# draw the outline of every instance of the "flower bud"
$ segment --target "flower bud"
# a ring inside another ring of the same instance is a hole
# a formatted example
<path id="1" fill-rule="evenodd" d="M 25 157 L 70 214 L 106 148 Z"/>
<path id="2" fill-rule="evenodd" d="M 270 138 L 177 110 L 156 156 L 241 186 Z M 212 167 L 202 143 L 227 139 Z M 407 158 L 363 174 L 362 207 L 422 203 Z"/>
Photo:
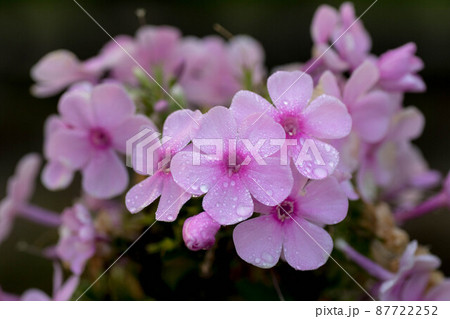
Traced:
<path id="1" fill-rule="evenodd" d="M 186 220 L 183 226 L 183 230 L 182 232 L 184 241 L 186 245 L 189 249 L 194 251 L 211 249 L 215 242 L 215 236 L 221 226 L 209 216 L 205 211 L 199 214 L 191 217 Z"/>

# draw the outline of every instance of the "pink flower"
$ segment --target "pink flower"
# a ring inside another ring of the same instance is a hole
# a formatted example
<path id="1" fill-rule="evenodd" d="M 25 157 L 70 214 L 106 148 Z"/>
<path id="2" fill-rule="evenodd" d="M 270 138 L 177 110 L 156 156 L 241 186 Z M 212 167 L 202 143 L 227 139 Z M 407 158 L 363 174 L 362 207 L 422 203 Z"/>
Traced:
<path id="1" fill-rule="evenodd" d="M 233 238 L 238 255 L 245 261 L 261 268 L 270 268 L 276 265 L 281 255 L 296 270 L 311 270 L 319 268 L 326 262 L 332 250 L 333 242 L 329 234 L 323 229 L 323 225 L 338 223 L 345 218 L 348 208 L 348 201 L 346 195 L 341 189 L 336 180 L 332 177 L 319 181 L 312 181 L 306 185 L 307 179 L 295 172 L 295 183 L 291 193 L 281 204 L 274 206 L 257 205 L 255 210 L 261 214 L 260 216 L 240 223 L 234 229 Z"/>
<path id="2" fill-rule="evenodd" d="M 420 92 L 425 91 L 426 87 L 422 79 L 416 73 L 423 69 L 423 62 L 421 59 L 414 55 L 416 51 L 416 45 L 413 43 L 408 43 L 400 47 L 389 51 L 381 55 L 377 62 L 380 74 L 380 86 L 389 91 L 397 91 L 404 92 L 408 91 L 413 92 Z"/>
<path id="3" fill-rule="evenodd" d="M 78 275 L 81 275 L 85 267 L 87 261 L 95 254 L 96 248 L 96 230 L 90 214 L 86 208 L 80 204 L 76 204 L 72 207 L 64 209 L 62 216 L 62 224 L 59 230 L 60 237 L 56 249 L 56 253 L 59 258 L 66 263 L 68 263 L 72 272 Z"/>
<path id="4" fill-rule="evenodd" d="M 62 282 L 63 278 L 62 270 L 59 265 L 55 264 L 54 266 L 53 287 L 53 295 L 49 296 L 45 293 L 40 290 L 36 289 L 29 289 L 23 293 L 19 300 L 24 301 L 66 301 L 70 300 L 77 287 L 79 283 L 79 276 L 72 276 L 64 283 Z"/>
<path id="5" fill-rule="evenodd" d="M 214 245 L 215 241 L 215 236 L 220 228 L 220 224 L 214 221 L 205 211 L 200 214 L 190 217 L 184 222 L 183 227 L 183 239 L 186 245 L 189 249 L 194 251 L 201 250 L 208 250 Z"/>
<path id="6" fill-rule="evenodd" d="M 344 104 L 334 97 L 327 95 L 322 95 L 312 100 L 313 86 L 311 77 L 307 74 L 299 71 L 293 72 L 279 71 L 269 77 L 267 85 L 270 96 L 274 104 L 275 108 L 266 100 L 260 96 L 249 91 L 241 91 L 236 94 L 229 109 L 240 122 L 252 114 L 266 114 L 270 116 L 284 128 L 286 140 L 295 142 L 295 145 L 288 146 L 288 154 L 294 161 L 298 170 L 305 176 L 312 179 L 321 179 L 331 175 L 339 161 L 339 155 L 336 149 L 321 140 L 329 140 L 342 138 L 348 135 L 351 129 L 352 121 Z M 321 158 L 307 161 L 303 161 L 303 152 L 308 151 L 307 140 L 312 141 Z"/>
<path id="7" fill-rule="evenodd" d="M 203 39 L 188 37 L 184 38 L 179 49 L 179 54 L 183 66 L 179 82 L 184 91 L 187 101 L 195 105 L 208 106 L 226 104 L 240 87 L 239 83 L 233 75 L 232 68 L 225 43 L 220 37 L 210 36 Z"/>
<path id="8" fill-rule="evenodd" d="M 369 55 L 371 47 L 371 39 L 360 20 L 355 22 L 356 19 L 353 4 L 346 2 L 341 5 L 339 12 L 335 9 L 327 5 L 322 5 L 316 12 L 313 19 L 311 29 L 312 38 L 314 43 L 314 56 L 312 61 L 321 56 L 320 60 L 316 64 L 318 65 L 323 64 L 329 69 L 334 72 L 339 72 L 357 68 Z M 334 46 L 328 49 L 333 42 Z"/>
<path id="9" fill-rule="evenodd" d="M 165 79 L 158 79 L 159 82 L 163 81 L 162 85 L 169 81 L 171 77 L 175 77 L 176 70 L 179 66 L 181 61 L 176 54 L 180 39 L 180 31 L 175 28 L 168 26 L 152 26 L 148 25 L 142 27 L 136 32 L 136 36 L 132 43 L 125 48 L 129 54 L 122 54 L 111 67 L 111 74 L 114 79 L 134 85 L 137 84 L 137 79 L 134 74 L 134 70 L 142 67 L 154 77 L 159 73 L 164 75 Z M 132 60 L 129 55 L 133 56 Z"/>
<path id="10" fill-rule="evenodd" d="M 264 51 L 260 43 L 250 36 L 242 35 L 236 35 L 231 38 L 228 45 L 228 51 L 231 67 L 236 78 L 240 79 L 241 85 L 247 84 L 256 85 L 262 83 L 263 78 L 265 75 L 266 71 L 264 67 L 264 58 L 265 56 Z M 251 83 L 244 83 L 246 80 L 246 76 L 250 76 Z"/>
<path id="11" fill-rule="evenodd" d="M 347 107 L 352 119 L 352 129 L 364 142 L 374 143 L 379 141 L 384 137 L 387 132 L 392 114 L 394 110 L 393 102 L 390 96 L 386 93 L 380 90 L 376 90 L 375 86 L 379 78 L 378 68 L 371 61 L 366 61 L 356 69 L 348 80 L 343 86 L 342 93 L 339 87 L 339 83 L 334 75 L 328 71 L 323 74 L 319 81 L 319 86 L 325 93 L 341 99 Z"/>
<path id="12" fill-rule="evenodd" d="M 450 300 L 450 280 L 444 280 L 428 289 L 431 273 L 436 270 L 440 265 L 440 260 L 436 256 L 429 254 L 416 254 L 418 245 L 416 241 L 413 241 L 408 245 L 400 259 L 398 269 L 395 273 L 391 273 L 369 259 L 355 251 L 352 247 L 342 240 L 338 240 L 335 245 L 347 255 L 347 256 L 373 276 L 379 280 L 376 291 L 378 299 L 382 301 L 409 301 L 432 300 L 436 301 L 441 300 Z"/>
<path id="13" fill-rule="evenodd" d="M 125 167 L 117 153 L 125 153 L 127 140 L 133 136 L 144 126 L 154 127 L 150 120 L 142 115 L 135 115 L 135 106 L 125 90 L 117 84 L 109 83 L 96 86 L 89 92 L 81 89 L 70 91 L 63 95 L 58 106 L 60 115 L 59 119 L 65 124 L 50 133 L 46 142 L 46 153 L 50 162 L 56 162 L 64 168 L 81 171 L 83 176 L 83 189 L 92 196 L 100 198 L 109 198 L 121 194 L 125 189 L 128 183 L 128 175 Z"/>
<path id="14" fill-rule="evenodd" d="M 388 129 L 383 139 L 374 144 L 362 143 L 359 156 L 360 166 L 357 173 L 357 180 L 358 188 L 364 200 L 371 202 L 376 198 L 377 193 L 382 190 L 381 194 L 387 197 L 392 196 L 396 193 L 408 188 L 415 188 L 417 187 L 426 188 L 436 183 L 439 179 L 439 175 L 429 170 L 420 154 L 413 147 L 409 142 L 421 135 L 424 125 L 424 118 L 421 112 L 414 107 L 409 107 L 398 110 L 391 118 Z"/>
<path id="15" fill-rule="evenodd" d="M 290 193 L 293 181 L 289 165 L 280 165 L 280 159 L 276 153 L 280 148 L 270 144 L 268 139 L 276 139 L 283 140 L 285 134 L 281 126 L 273 121 L 270 117 L 264 116 L 254 124 L 258 114 L 240 122 L 236 121 L 231 110 L 218 106 L 213 108 L 204 116 L 194 140 L 193 149 L 180 152 L 173 157 L 171 168 L 174 180 L 183 188 L 195 195 L 206 194 L 203 200 L 203 208 L 215 221 L 222 225 L 231 225 L 252 216 L 254 206 L 252 196 L 259 201 L 271 205 L 275 205 L 281 202 Z M 249 144 L 259 146 L 255 155 L 250 149 Z M 212 146 L 210 141 L 217 141 L 218 145 Z M 208 142 L 208 146 L 201 146 L 202 141 Z M 216 151 L 221 148 L 222 155 Z M 194 161 L 197 154 L 199 162 Z M 264 142 L 257 145 L 260 140 Z"/>
<path id="16" fill-rule="evenodd" d="M 17 165 L 14 176 L 9 178 L 7 186 L 7 195 L 0 203 L 0 243 L 8 236 L 12 229 L 15 218 L 19 216 L 23 217 L 35 222 L 49 226 L 59 225 L 60 220 L 58 214 L 47 211 L 39 207 L 34 206 L 29 203 L 35 189 L 35 183 L 41 164 L 41 159 L 39 155 L 31 153 L 22 158 Z"/>
<path id="17" fill-rule="evenodd" d="M 38 97 L 47 97 L 58 93 L 70 85 L 80 82 L 87 81 L 92 83 L 96 83 L 104 72 L 108 70 L 117 63 L 124 54 L 123 49 L 116 43 L 118 43 L 124 48 L 128 48 L 131 44 L 131 38 L 127 36 L 117 36 L 116 41 L 111 41 L 105 45 L 97 56 L 82 62 L 71 52 L 64 50 L 59 50 L 51 52 L 46 55 L 32 68 L 31 73 L 32 78 L 37 82 L 31 89 L 33 94 Z"/>
<path id="18" fill-rule="evenodd" d="M 172 158 L 175 154 L 183 149 L 191 140 L 193 134 L 198 128 L 198 124 L 201 120 L 201 115 L 200 111 L 180 110 L 169 115 L 164 124 L 163 131 L 163 136 L 161 142 L 158 137 L 152 141 L 154 145 L 150 146 L 155 149 L 154 159 L 153 164 L 146 160 L 151 167 L 148 171 L 151 176 L 146 179 L 129 190 L 126 196 L 126 205 L 129 211 L 133 213 L 139 212 L 161 196 L 156 214 L 156 219 L 162 221 L 174 221 L 183 205 L 190 199 L 191 195 L 188 193 L 174 181 L 173 175 Z M 135 158 L 135 161 L 144 161 L 144 158 Z M 142 174 L 145 172 L 137 171 Z"/>

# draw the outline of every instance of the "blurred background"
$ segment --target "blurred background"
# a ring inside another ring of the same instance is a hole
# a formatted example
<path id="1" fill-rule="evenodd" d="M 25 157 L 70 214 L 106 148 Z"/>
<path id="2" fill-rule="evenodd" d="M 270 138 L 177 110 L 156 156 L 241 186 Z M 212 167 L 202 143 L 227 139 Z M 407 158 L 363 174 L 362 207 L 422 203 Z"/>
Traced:
<path id="1" fill-rule="evenodd" d="M 48 115 L 56 112 L 57 98 L 38 99 L 31 96 L 29 90 L 31 83 L 29 69 L 47 52 L 62 48 L 72 51 L 82 60 L 95 55 L 104 43 L 109 40 L 106 34 L 88 18 L 72 0 L 0 0 L 0 166 L 0 198 L 4 197 L 6 180 L 13 173 L 15 165 L 22 155 L 32 151 L 42 152 L 43 124 Z M 145 8 L 147 13 L 147 23 L 157 25 L 166 24 L 176 26 L 186 35 L 204 36 L 215 33 L 212 27 L 214 23 L 219 23 L 234 34 L 249 34 L 261 42 L 266 52 L 266 64 L 271 68 L 278 65 L 299 61 L 306 61 L 310 56 L 311 42 L 309 29 L 313 14 L 320 4 L 325 3 L 338 7 L 343 1 L 292 0 L 236 1 L 151 1 L 79 0 L 80 4 L 112 35 L 133 34 L 140 25 L 135 13 L 137 8 Z M 418 45 L 418 55 L 425 61 L 425 70 L 421 73 L 428 87 L 426 94 L 409 94 L 406 98 L 405 105 L 416 105 L 425 115 L 427 122 L 423 136 L 416 141 L 431 166 L 445 174 L 450 167 L 450 18 L 450 2 L 446 0 L 379 0 L 362 19 L 373 40 L 373 52 L 377 55 L 410 41 Z M 33 245 L 56 238 L 55 233 L 20 220 L 16 224 L 12 236 L 0 246 L 0 284 L 4 290 L 20 293 L 31 286 L 50 290 L 52 268 L 49 262 L 36 256 Z M 412 237 L 429 246 L 432 252 L 442 259 L 444 272 L 450 276 L 449 232 L 450 216 L 447 211 L 430 215 L 405 225 Z M 72 193 L 78 189 L 74 187 L 56 194 L 39 187 L 33 202 L 59 211 L 70 203 Z M 373 1 L 354 0 L 356 12 L 359 16 Z"/>

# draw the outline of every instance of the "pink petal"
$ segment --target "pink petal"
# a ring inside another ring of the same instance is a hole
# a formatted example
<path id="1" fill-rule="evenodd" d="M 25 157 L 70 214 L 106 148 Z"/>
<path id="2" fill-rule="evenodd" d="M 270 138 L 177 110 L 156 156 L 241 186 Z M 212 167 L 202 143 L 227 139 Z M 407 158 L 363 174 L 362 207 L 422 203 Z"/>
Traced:
<path id="1" fill-rule="evenodd" d="M 311 179 L 324 179 L 332 174 L 337 166 L 339 161 L 339 153 L 332 145 L 316 140 L 311 140 L 312 147 L 310 149 L 306 146 L 304 141 L 298 145 L 291 148 L 291 154 L 295 165 L 298 171 L 304 176 Z M 314 146 L 317 153 L 317 157 L 313 150 Z M 309 155 L 310 158 L 305 158 Z M 304 150 L 302 154 L 302 149 Z"/>
<path id="2" fill-rule="evenodd" d="M 321 5 L 316 11 L 313 18 L 311 28 L 311 32 L 312 38 L 315 43 L 326 43 L 331 36 L 332 32 L 336 25 L 338 19 L 338 15 L 337 11 L 333 7 L 326 5 Z"/>
<path id="3" fill-rule="evenodd" d="M 346 217 L 348 209 L 348 202 L 347 197 L 335 178 L 331 177 L 324 180 L 313 181 L 306 186 L 304 196 L 299 197 L 298 204 L 298 208 L 301 212 L 301 216 L 308 220 L 318 224 L 335 224 L 341 221 Z"/>
<path id="4" fill-rule="evenodd" d="M 163 187 L 163 183 L 164 179 L 163 174 L 165 173 L 160 172 L 145 179 L 145 180 L 134 186 L 127 192 L 125 200 L 126 206 L 131 213 L 135 213 L 139 212 L 152 203 L 161 195 Z"/>
<path id="5" fill-rule="evenodd" d="M 272 145 L 270 141 L 277 140 L 284 141 L 286 134 L 282 126 L 274 121 L 271 116 L 258 114 L 252 114 L 243 121 L 241 123 L 239 127 L 239 139 L 237 148 L 249 155 L 253 161 L 257 159 L 249 153 L 251 149 L 257 151 L 255 155 L 263 158 L 267 157 L 279 151 L 280 149 L 280 145 Z M 256 148 L 257 145 L 261 145 L 261 148 Z M 257 144 L 262 142 L 264 144 Z"/>
<path id="6" fill-rule="evenodd" d="M 58 105 L 58 110 L 61 115 L 63 120 L 65 124 L 68 124 L 77 128 L 82 128 L 86 129 L 91 128 L 94 123 L 94 116 L 92 107 L 90 103 L 90 93 L 80 90 L 73 90 L 75 91 L 70 91 L 64 94 L 61 98 Z"/>
<path id="7" fill-rule="evenodd" d="M 56 160 L 73 169 L 79 169 L 85 165 L 92 154 L 92 148 L 88 139 L 87 132 L 75 130 L 61 129 L 56 132 L 49 138 L 47 152 L 48 150 L 48 157 L 52 160 Z"/>
<path id="8" fill-rule="evenodd" d="M 183 151 L 178 153 L 173 157 L 170 165 L 172 175 L 176 183 L 184 189 L 195 195 L 201 195 L 207 192 L 217 181 L 224 173 L 222 166 L 224 166 L 223 162 L 204 154 L 200 154 L 200 165 L 195 165 L 193 157 L 193 153 L 188 151 Z"/>
<path id="9" fill-rule="evenodd" d="M 285 71 L 279 71 L 268 77 L 267 85 L 270 96 L 274 104 L 279 110 L 290 111 L 295 111 L 297 112 L 304 108 L 307 104 L 312 95 L 313 89 L 313 82 L 311 76 L 300 71 L 287 72 Z"/>
<path id="10" fill-rule="evenodd" d="M 230 177 L 226 176 L 219 180 L 217 184 L 213 185 L 203 199 L 203 208 L 215 221 L 222 225 L 232 225 L 248 218 L 253 214 L 254 205 L 250 193 L 242 182 L 237 174 Z"/>
<path id="11" fill-rule="evenodd" d="M 22 301 L 50 301 L 51 299 L 49 296 L 40 290 L 36 289 L 27 289 L 29 290 L 25 291 L 21 298 Z"/>
<path id="12" fill-rule="evenodd" d="M 168 116 L 164 123 L 163 132 L 163 137 L 168 137 L 172 138 L 164 144 L 164 148 L 170 148 L 174 152 L 178 151 L 184 148 L 190 141 L 199 128 L 202 116 L 202 114 L 199 110 L 195 111 L 187 110 L 180 110 L 172 113 Z"/>
<path id="13" fill-rule="evenodd" d="M 403 109 L 394 116 L 391 130 L 389 134 L 390 139 L 393 139 L 399 141 L 412 140 L 420 136 L 423 130 L 425 123 L 425 119 L 423 114 L 417 108 L 413 107 L 408 107 Z"/>
<path id="14" fill-rule="evenodd" d="M 144 115 L 140 114 L 128 117 L 125 119 L 117 126 L 113 129 L 111 129 L 113 147 L 118 151 L 124 153 L 126 152 L 126 142 L 131 138 L 140 132 L 142 129 L 147 128 L 153 131 L 157 131 L 156 127 L 150 119 Z"/>
<path id="15" fill-rule="evenodd" d="M 122 121 L 134 113 L 135 109 L 135 105 L 128 94 L 122 86 L 114 83 L 104 83 L 106 84 L 101 84 L 95 87 L 92 92 L 91 99 L 92 106 L 94 111 L 97 124 L 104 128 L 112 128 L 117 126 L 122 123 Z"/>
<path id="16" fill-rule="evenodd" d="M 230 106 L 230 110 L 234 118 L 240 123 L 248 117 L 253 114 L 263 114 L 265 113 L 270 114 L 272 110 L 274 110 L 273 106 L 265 99 L 259 95 L 255 93 L 245 90 L 241 90 L 235 94 L 233 98 Z"/>
<path id="17" fill-rule="evenodd" d="M 439 301 L 450 301 L 450 281 L 449 279 L 445 279 L 445 280 L 431 288 L 426 296 L 426 300 Z"/>
<path id="18" fill-rule="evenodd" d="M 75 276 L 71 276 L 56 293 L 53 298 L 56 301 L 66 301 L 70 300 L 73 294 L 77 288 L 79 283 L 79 277 Z"/>
<path id="19" fill-rule="evenodd" d="M 344 89 L 343 96 L 344 103 L 349 107 L 362 95 L 365 93 L 375 85 L 379 78 L 379 73 L 377 68 L 375 64 L 370 61 L 367 61 L 362 64 L 354 71 L 349 79 L 346 84 Z"/>
<path id="20" fill-rule="evenodd" d="M 7 185 L 7 189 L 8 197 L 13 199 L 17 203 L 24 203 L 28 201 L 33 194 L 35 189 L 35 181 L 40 169 L 42 163 L 41 158 L 38 154 L 34 153 L 30 153 L 21 158 L 21 159 L 17 165 L 16 170 L 14 176 L 9 179 Z"/>
<path id="21" fill-rule="evenodd" d="M 180 210 L 185 203 L 190 199 L 191 195 L 182 188 L 177 184 L 175 182 L 170 174 L 166 176 L 165 175 L 164 179 L 161 196 L 156 214 L 156 220 L 161 221 L 165 221 L 170 222 L 174 221 L 177 217 Z"/>
<path id="22" fill-rule="evenodd" d="M 115 152 L 111 150 L 102 152 L 98 152 L 92 157 L 87 166 L 83 170 L 83 189 L 90 195 L 97 198 L 111 198 L 120 194 L 124 191 L 128 184 L 128 174 L 124 164 L 119 158 Z"/>
<path id="23" fill-rule="evenodd" d="M 390 107 L 389 96 L 383 92 L 379 91 L 373 91 L 360 99 L 352 110 L 353 128 L 364 141 L 372 143 L 380 141 L 386 134 L 388 129 L 392 111 Z"/>
<path id="24" fill-rule="evenodd" d="M 260 165 L 255 162 L 251 162 L 241 177 L 242 180 L 254 198 L 263 204 L 269 206 L 274 206 L 282 202 L 290 193 L 294 183 L 290 165 L 281 165 L 279 156 L 275 155 L 264 159 L 267 165 Z"/>
<path id="25" fill-rule="evenodd" d="M 41 177 L 42 182 L 47 189 L 52 190 L 58 190 L 63 189 L 70 185 L 73 179 L 74 175 L 74 171 L 68 167 L 59 162 L 55 161 L 50 161 L 44 168 Z"/>
<path id="26" fill-rule="evenodd" d="M 261 268 L 270 268 L 276 265 L 280 257 L 282 248 L 283 234 L 281 224 L 275 220 L 273 216 L 269 215 L 266 215 L 244 221 L 235 227 L 233 233 L 233 239 L 237 253 L 242 259 L 249 263 Z"/>
<path id="27" fill-rule="evenodd" d="M 333 242 L 329 234 L 323 229 L 318 226 L 308 222 L 302 218 L 294 217 L 297 221 L 291 220 L 285 226 L 285 234 L 283 248 L 284 256 L 289 265 L 298 270 L 313 270 L 319 268 L 326 262 L 333 247 Z"/>
<path id="28" fill-rule="evenodd" d="M 237 134 L 237 125 L 236 121 L 233 117 L 229 109 L 221 106 L 217 106 L 209 110 L 206 114 L 205 114 L 199 129 L 194 137 L 197 139 L 221 139 L 223 140 L 236 138 Z"/>
<path id="29" fill-rule="evenodd" d="M 334 97 L 325 95 L 321 95 L 310 103 L 303 113 L 304 119 L 304 132 L 310 136 L 323 139 L 336 139 L 345 137 L 349 134 L 352 126 L 352 120 L 345 106 L 341 101 Z"/>
<path id="30" fill-rule="evenodd" d="M 323 91 L 325 94 L 333 96 L 337 98 L 341 99 L 341 95 L 339 86 L 336 78 L 333 73 L 329 71 L 325 71 L 322 75 L 319 80 L 319 86 Z"/>

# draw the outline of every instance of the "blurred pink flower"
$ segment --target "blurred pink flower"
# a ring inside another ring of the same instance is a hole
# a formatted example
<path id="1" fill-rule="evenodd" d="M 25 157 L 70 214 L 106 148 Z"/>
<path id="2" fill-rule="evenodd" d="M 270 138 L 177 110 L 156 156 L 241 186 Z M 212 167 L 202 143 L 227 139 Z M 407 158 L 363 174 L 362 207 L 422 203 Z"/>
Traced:
<path id="1" fill-rule="evenodd" d="M 67 208 L 62 212 L 62 224 L 59 230 L 59 240 L 56 246 L 56 253 L 59 258 L 66 263 L 68 263 L 72 272 L 77 275 L 81 275 L 88 260 L 95 254 L 96 248 L 96 239 L 97 235 L 93 220 L 88 210 L 82 204 L 75 204 L 73 207 Z"/>
<path id="2" fill-rule="evenodd" d="M 237 253 L 245 261 L 261 268 L 270 268 L 277 264 L 280 256 L 287 261 L 289 265 L 298 270 L 311 270 L 319 268 L 326 262 L 333 247 L 333 242 L 329 234 L 323 229 L 324 225 L 338 223 L 346 217 L 348 208 L 347 196 L 333 177 L 318 181 L 312 181 L 307 184 L 307 179 L 298 173 L 294 173 L 295 183 L 291 193 L 283 202 L 276 206 L 256 205 L 255 211 L 261 213 L 260 216 L 243 222 L 237 225 L 234 230 L 233 237 Z"/>
<path id="3" fill-rule="evenodd" d="M 191 37 L 184 38 L 179 48 L 179 55 L 182 62 L 182 71 L 179 80 L 179 84 L 183 89 L 187 100 L 192 104 L 204 106 L 210 106 L 227 104 L 235 92 L 239 90 L 240 84 L 233 74 L 233 68 L 230 61 L 225 43 L 220 37 L 210 36 L 202 39 Z"/>
<path id="4" fill-rule="evenodd" d="M 379 77 L 378 70 L 374 63 L 366 61 L 353 72 L 348 80 L 343 86 L 342 91 L 336 78 L 332 73 L 328 71 L 323 74 L 319 81 L 319 86 L 325 93 L 336 97 L 342 100 L 347 107 L 352 119 L 352 129 L 364 142 L 374 143 L 380 141 L 385 135 L 388 129 L 390 120 L 395 108 L 391 98 L 385 91 L 374 89 Z"/>
<path id="5" fill-rule="evenodd" d="M 377 62 L 377 64 L 380 74 L 380 86 L 386 90 L 390 91 L 411 92 L 420 92 L 425 91 L 426 87 L 421 77 L 419 77 L 416 73 L 423 69 L 423 62 L 421 59 L 414 55 L 417 49 L 415 43 L 408 43 L 400 47 L 389 51 L 388 51 L 380 56 Z"/>
<path id="6" fill-rule="evenodd" d="M 335 9 L 327 5 L 323 5 L 318 8 L 313 18 L 311 29 L 311 33 L 314 44 L 314 53 L 312 59 L 307 65 L 313 63 L 317 66 L 324 64 L 326 68 L 334 72 L 339 72 L 356 69 L 369 55 L 371 47 L 371 40 L 369 35 L 365 29 L 361 20 L 356 21 L 353 3 L 346 2 L 341 5 L 339 12 Z M 313 62 L 320 57 L 320 61 Z M 330 48 L 328 47 L 333 43 L 335 44 Z"/>
<path id="7" fill-rule="evenodd" d="M 126 153 L 126 141 L 137 133 L 144 126 L 155 128 L 152 122 L 146 117 L 142 115 L 135 115 L 135 105 L 123 87 L 117 84 L 107 83 L 93 87 L 90 92 L 83 90 L 72 90 L 62 96 L 59 105 L 60 120 L 64 125 L 59 124 L 59 128 L 54 129 L 48 136 L 46 143 L 46 155 L 51 163 L 56 162 L 60 169 L 81 170 L 83 177 L 83 189 L 92 196 L 99 198 L 109 198 L 121 194 L 125 189 L 128 183 L 128 174 L 125 167 L 117 153 Z"/>
<path id="8" fill-rule="evenodd" d="M 35 183 L 41 164 L 41 159 L 39 155 L 31 152 L 22 158 L 17 165 L 15 173 L 8 181 L 6 197 L 0 203 L 0 242 L 6 239 L 11 231 L 15 218 L 19 216 L 26 218 L 30 220 L 44 225 L 53 226 L 59 225 L 60 221 L 59 215 L 39 207 L 34 206 L 29 203 L 35 189 Z"/>

